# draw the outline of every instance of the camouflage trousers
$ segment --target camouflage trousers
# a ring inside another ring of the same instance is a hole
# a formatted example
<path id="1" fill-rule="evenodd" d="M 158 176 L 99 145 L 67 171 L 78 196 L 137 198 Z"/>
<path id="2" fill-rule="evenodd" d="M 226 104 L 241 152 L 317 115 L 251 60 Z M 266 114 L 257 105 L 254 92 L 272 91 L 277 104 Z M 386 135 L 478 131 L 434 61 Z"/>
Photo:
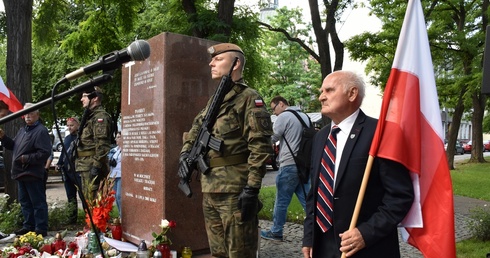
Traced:
<path id="1" fill-rule="evenodd" d="M 203 210 L 206 230 L 212 257 L 248 258 L 256 257 L 258 246 L 258 218 L 245 222 L 241 222 L 241 212 L 237 206 L 239 193 L 203 193 Z"/>

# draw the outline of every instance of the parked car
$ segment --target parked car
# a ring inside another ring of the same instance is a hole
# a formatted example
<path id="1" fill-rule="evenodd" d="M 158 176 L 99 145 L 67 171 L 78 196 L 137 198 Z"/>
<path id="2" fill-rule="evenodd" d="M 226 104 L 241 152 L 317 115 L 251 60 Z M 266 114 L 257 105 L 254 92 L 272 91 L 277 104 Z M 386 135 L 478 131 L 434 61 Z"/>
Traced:
<path id="1" fill-rule="evenodd" d="M 458 155 L 462 155 L 464 154 L 464 150 L 463 147 L 459 141 L 457 141 L 455 147 L 455 153 L 456 155 L 460 154 Z M 446 142 L 444 146 L 445 150 L 447 150 L 447 145 L 448 145 Z"/>
<path id="2" fill-rule="evenodd" d="M 472 148 L 472 142 L 471 140 L 465 143 L 463 143 L 463 148 L 465 153 L 470 153 Z"/>
<path id="3" fill-rule="evenodd" d="M 50 134 L 50 135 L 52 139 L 52 147 L 53 151 L 58 151 L 59 153 L 62 149 L 63 145 L 62 146 L 62 141 L 60 140 L 56 131 L 56 128 L 53 126 L 52 130 Z M 61 135 L 63 138 L 63 140 L 65 136 L 69 134 L 69 131 L 68 131 L 66 126 L 60 126 L 60 131 Z"/>
<path id="4" fill-rule="evenodd" d="M 61 152 L 63 147 L 63 145 L 61 141 L 60 141 L 57 137 L 53 143 L 52 147 L 53 151 Z"/>
<path id="5" fill-rule="evenodd" d="M 490 151 L 490 140 L 485 140 L 487 141 L 483 141 L 484 148 L 483 151 Z"/>

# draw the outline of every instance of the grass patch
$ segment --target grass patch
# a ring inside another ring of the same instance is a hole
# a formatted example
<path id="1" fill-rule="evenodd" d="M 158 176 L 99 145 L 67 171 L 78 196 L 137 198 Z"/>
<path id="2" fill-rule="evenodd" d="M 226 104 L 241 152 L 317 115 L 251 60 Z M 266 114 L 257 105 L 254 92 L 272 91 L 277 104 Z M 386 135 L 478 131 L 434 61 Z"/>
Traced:
<path id="1" fill-rule="evenodd" d="M 490 184 L 490 163 L 471 163 L 463 162 L 457 164 L 455 170 L 450 171 L 453 187 L 453 191 L 455 195 L 463 196 L 483 200 L 490 201 L 490 192 L 488 188 Z M 490 253 L 490 242 L 472 238 L 456 243 L 457 257 L 474 258 L 479 258 L 486 257 L 486 253 Z M 275 199 L 276 190 L 275 186 L 270 186 L 261 188 L 259 196 L 264 205 L 263 209 L 259 213 L 259 219 L 272 220 L 273 211 Z M 288 209 L 287 221 L 290 222 L 302 224 L 305 214 L 295 194 Z"/>
<path id="2" fill-rule="evenodd" d="M 463 196 L 483 200 L 490 201 L 490 191 L 487 190 L 490 184 L 490 163 L 459 163 L 456 169 L 451 171 L 451 176 L 453 184 L 453 191 L 455 195 Z"/>
<path id="3" fill-rule="evenodd" d="M 272 220 L 276 191 L 276 186 L 268 186 L 266 187 L 262 187 L 260 192 L 259 197 L 262 202 L 264 206 L 258 215 L 259 219 L 268 220 Z M 294 194 L 288 209 L 287 217 L 286 221 L 300 224 L 304 224 L 303 223 L 305 217 L 305 213 L 299 201 Z"/>
<path id="4" fill-rule="evenodd" d="M 485 254 L 490 253 L 489 242 L 487 241 L 482 241 L 474 239 L 466 239 L 468 240 L 461 241 L 457 243 L 456 244 L 456 253 L 457 257 L 472 258 L 482 258 L 487 257 Z"/>

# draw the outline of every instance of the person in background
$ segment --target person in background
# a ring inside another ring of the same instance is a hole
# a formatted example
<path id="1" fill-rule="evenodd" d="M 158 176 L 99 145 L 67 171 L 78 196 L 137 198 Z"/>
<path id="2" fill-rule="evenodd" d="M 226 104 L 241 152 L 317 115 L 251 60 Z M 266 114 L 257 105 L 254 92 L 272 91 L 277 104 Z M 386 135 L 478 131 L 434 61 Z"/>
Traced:
<path id="1" fill-rule="evenodd" d="M 212 80 L 219 81 L 233 69 L 231 74 L 232 88 L 225 97 L 219 111 L 219 115 L 211 131 L 212 135 L 222 141 L 221 151 L 209 150 L 205 160 L 209 160 L 210 172 L 200 176 L 203 198 L 202 203 L 205 223 L 211 255 L 215 257 L 247 258 L 256 257 L 258 246 L 258 221 L 257 214 L 260 208 L 258 197 L 261 186 L 262 180 L 266 172 L 266 162 L 272 153 L 271 142 L 272 129 L 270 117 L 262 98 L 256 91 L 246 85 L 242 77 L 245 61 L 244 53 L 238 45 L 227 43 L 221 43 L 208 48 L 208 52 L 211 56 L 210 67 Z M 180 161 L 178 174 L 180 178 L 185 179 L 193 171 L 186 162 L 211 101 L 206 106 L 195 118 L 180 154 Z M 234 67 L 233 61 L 238 58 Z"/>
<path id="2" fill-rule="evenodd" d="M 71 210 L 68 219 L 68 224 L 76 224 L 78 215 L 77 189 L 77 185 L 81 183 L 81 177 L 79 173 L 76 173 L 75 169 L 70 169 L 70 159 L 73 154 L 74 143 L 77 139 L 78 135 L 77 135 L 80 123 L 77 117 L 73 117 L 68 118 L 66 123 L 69 133 L 69 135 L 65 137 L 63 141 L 64 145 L 64 150 L 66 150 L 67 157 L 65 157 L 65 153 L 62 151 L 56 165 L 56 170 L 60 172 L 63 180 L 66 193 L 67 199 L 70 204 L 69 206 Z"/>
<path id="3" fill-rule="evenodd" d="M 308 194 L 302 251 L 305 258 L 339 258 L 344 251 L 347 257 L 400 257 L 397 226 L 407 214 L 413 202 L 414 193 L 408 169 L 401 164 L 387 159 L 375 158 L 373 164 L 358 220 L 355 228 L 349 229 L 367 162 L 372 141 L 378 121 L 365 115 L 360 108 L 365 94 L 365 85 L 363 79 L 355 73 L 347 71 L 335 71 L 325 78 L 320 90 L 321 113 L 332 120 L 331 124 L 320 130 L 315 136 L 312 148 L 311 190 Z"/>
<path id="4" fill-rule="evenodd" d="M 122 142 L 121 133 L 122 132 L 118 131 L 115 138 L 117 147 L 112 148 L 109 152 L 108 157 L 110 169 L 110 173 L 109 176 L 114 179 L 114 189 L 116 193 L 115 195 L 116 199 L 116 203 L 119 213 L 119 217 L 121 217 L 122 211 L 121 206 L 121 193 L 122 195 L 121 186 L 121 171 L 122 149 Z"/>
<path id="5" fill-rule="evenodd" d="M 2 118 L 9 114 L 9 107 L 5 102 L 0 100 L 0 118 Z M 0 186 L 4 187 L 5 186 L 6 176 L 5 170 L 3 165 L 0 171 Z M 2 151 L 2 159 L 3 157 L 3 146 L 0 146 L 0 151 Z M 3 158 L 2 161 L 3 163 Z"/>
<path id="6" fill-rule="evenodd" d="M 13 139 L 5 135 L 5 132 L 0 127 L 0 140 L 5 149 L 12 151 L 12 164 L 11 177 L 18 182 L 18 200 L 21 206 L 21 210 L 24 218 L 23 227 L 15 232 L 16 235 L 23 235 L 31 231 L 46 237 L 48 228 L 48 207 L 46 199 L 45 179 L 46 175 L 45 165 L 51 153 L 52 146 L 49 134 L 47 129 L 40 121 L 39 109 L 23 115 L 26 125 L 21 128 Z M 24 109 L 31 107 L 33 103 L 26 103 Z"/>
<path id="7" fill-rule="evenodd" d="M 273 224 L 270 230 L 265 230 L 261 231 L 261 237 L 265 239 L 283 241 L 283 228 L 286 221 L 288 207 L 295 193 L 304 210 L 306 209 L 306 193 L 309 192 L 310 184 L 302 184 L 298 175 L 298 170 L 293 156 L 297 155 L 303 130 L 303 125 L 292 112 L 296 112 L 303 120 L 306 125 L 310 124 L 308 116 L 301 111 L 299 107 L 292 106 L 290 107 L 287 100 L 281 96 L 276 96 L 270 101 L 271 110 L 277 117 L 273 125 L 273 129 L 274 133 L 272 137 L 273 142 L 280 141 L 279 162 L 279 171 L 276 177 L 276 197 L 274 205 L 273 218 Z"/>
<path id="8" fill-rule="evenodd" d="M 0 100 L 0 118 L 4 117 L 9 114 L 9 107 L 5 102 Z M 0 241 L 5 241 L 14 237 L 15 236 L 14 234 L 8 235 L 10 234 L 6 234 L 0 231 Z M 2 167 L 2 170 L 0 174 L 0 185 L 2 185 L 3 187 L 4 181 L 4 170 Z M 3 148 L 4 147 L 0 146 L 0 150 L 3 150 Z"/>
<path id="9" fill-rule="evenodd" d="M 77 156 L 75 164 L 76 172 L 81 174 L 83 193 L 88 202 L 95 199 L 101 181 L 107 177 L 109 171 L 107 159 L 107 155 L 110 149 L 112 129 L 112 119 L 102 106 L 103 94 L 99 87 L 95 87 L 82 94 L 81 100 L 84 110 L 85 108 L 86 123 L 79 125 L 83 126 L 76 152 Z"/>

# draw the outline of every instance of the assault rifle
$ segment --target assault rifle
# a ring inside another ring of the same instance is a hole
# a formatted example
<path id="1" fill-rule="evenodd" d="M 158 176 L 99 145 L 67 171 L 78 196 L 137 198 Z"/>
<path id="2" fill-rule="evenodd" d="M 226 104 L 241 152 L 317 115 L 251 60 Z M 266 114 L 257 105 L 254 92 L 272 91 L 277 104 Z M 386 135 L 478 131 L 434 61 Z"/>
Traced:
<path id="1" fill-rule="evenodd" d="M 217 118 L 218 113 L 225 96 L 232 88 L 232 82 L 231 74 L 237 62 L 238 58 L 236 57 L 232 65 L 228 75 L 223 76 L 215 92 L 211 103 L 206 113 L 201 126 L 198 131 L 197 135 L 186 161 L 188 165 L 190 173 L 188 174 L 186 178 L 181 179 L 178 186 L 181 191 L 188 197 L 192 197 L 192 192 L 189 183 L 191 180 L 192 172 L 197 168 L 198 171 L 204 174 L 209 174 L 210 168 L 206 160 L 206 155 L 210 149 L 217 151 L 221 151 L 222 141 L 214 137 L 211 133 Z"/>

